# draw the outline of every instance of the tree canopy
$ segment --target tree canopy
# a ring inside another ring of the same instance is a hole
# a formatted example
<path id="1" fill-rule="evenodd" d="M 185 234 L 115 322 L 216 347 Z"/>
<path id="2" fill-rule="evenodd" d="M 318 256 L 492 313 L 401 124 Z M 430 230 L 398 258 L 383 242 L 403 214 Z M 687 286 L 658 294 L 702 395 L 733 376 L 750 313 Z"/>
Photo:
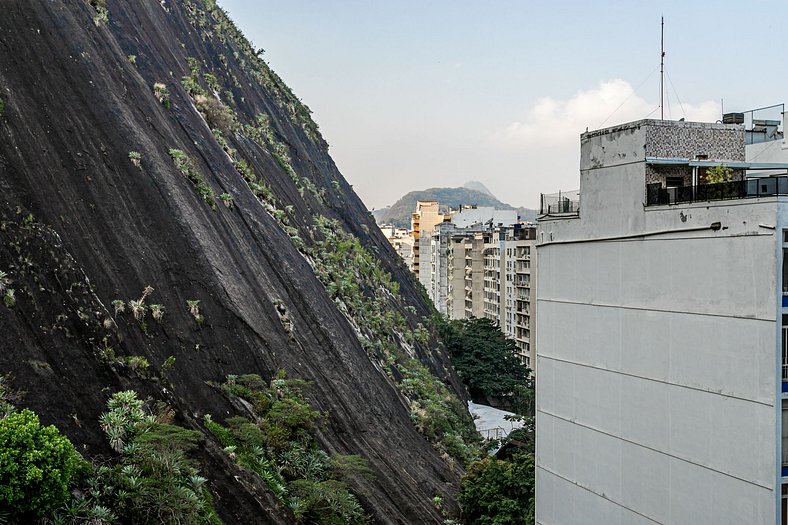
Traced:
<path id="1" fill-rule="evenodd" d="M 530 369 L 521 362 L 515 341 L 504 336 L 496 322 L 483 318 L 473 318 L 464 320 L 440 321 L 438 324 L 442 340 L 446 346 L 455 367 L 474 401 L 489 404 L 502 404 L 513 411 L 523 414 L 530 398 L 531 384 Z"/>
<path id="2" fill-rule="evenodd" d="M 534 460 L 531 454 L 515 454 L 510 461 L 503 461 L 490 457 L 473 463 L 463 478 L 459 498 L 464 522 L 470 525 L 524 525 L 534 523 Z"/>

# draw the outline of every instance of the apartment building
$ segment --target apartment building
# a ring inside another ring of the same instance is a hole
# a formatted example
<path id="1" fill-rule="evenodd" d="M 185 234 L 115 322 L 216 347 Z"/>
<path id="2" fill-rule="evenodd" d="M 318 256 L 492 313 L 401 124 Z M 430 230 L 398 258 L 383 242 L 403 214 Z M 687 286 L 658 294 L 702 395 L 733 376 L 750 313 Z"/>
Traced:
<path id="1" fill-rule="evenodd" d="M 414 240 L 407 228 L 401 228 L 391 224 L 382 224 L 378 227 L 398 254 L 404 261 L 408 268 L 412 267 L 413 250 Z"/>
<path id="2" fill-rule="evenodd" d="M 745 161 L 745 131 L 742 125 L 643 120 L 581 134 L 580 192 L 543 198 L 538 230 L 538 346 L 536 490 L 536 522 L 544 525 L 587 523 L 648 524 L 786 524 L 788 465 L 786 394 L 788 383 L 788 294 L 788 164 Z M 722 164 L 732 169 L 732 180 L 713 185 L 711 175 Z M 759 169 L 773 176 L 758 177 Z"/>
<path id="3" fill-rule="evenodd" d="M 485 235 L 485 244 L 482 255 L 483 257 L 483 288 L 482 305 L 485 318 L 498 322 L 501 317 L 502 310 L 501 305 L 502 300 L 501 287 L 501 270 L 502 258 L 502 252 L 505 252 L 505 248 L 502 248 L 503 241 L 498 242 L 497 238 L 500 232 L 491 232 Z M 501 324 L 502 331 L 504 331 L 503 322 Z"/>
<path id="4" fill-rule="evenodd" d="M 489 230 L 498 224 L 510 224 L 518 222 L 516 210 L 497 210 L 491 207 L 464 206 L 443 215 L 444 222 L 434 227 L 430 236 L 429 249 L 425 249 L 426 241 L 421 243 L 420 265 L 421 269 L 420 276 L 424 276 L 424 284 L 429 296 L 440 313 L 444 314 L 451 318 L 465 318 L 464 309 L 456 305 L 465 303 L 465 295 L 459 302 L 459 282 L 452 286 L 451 291 L 457 296 L 450 299 L 450 282 L 452 278 L 451 271 L 464 272 L 458 261 L 451 261 L 453 245 L 458 240 Z M 474 316 L 479 317 L 484 315 L 483 303 L 471 310 L 477 312 Z M 474 252 L 470 242 L 469 261 L 477 257 L 483 257 L 483 254 Z M 483 286 L 482 275 L 478 274 L 475 287 Z M 483 301 L 483 291 L 477 293 L 476 300 Z M 457 313 L 450 313 L 456 309 Z"/>
<path id="5" fill-rule="evenodd" d="M 416 210 L 411 217 L 411 235 L 413 239 L 411 269 L 421 283 L 429 290 L 430 286 L 430 250 L 431 236 L 435 226 L 447 220 L 448 216 L 440 213 L 438 201 L 430 200 L 428 201 L 417 201 Z"/>
<path id="6" fill-rule="evenodd" d="M 536 229 L 520 224 L 515 210 L 497 210 L 491 207 L 466 206 L 442 216 L 444 222 L 434 225 L 429 237 L 420 232 L 419 276 L 437 310 L 450 319 L 480 318 L 485 317 L 499 323 L 502 331 L 515 340 L 524 363 L 533 369 L 536 363 L 533 352 L 535 304 L 531 302 L 532 273 L 536 270 L 532 267 L 531 254 L 536 238 Z M 421 222 L 422 213 L 414 214 L 414 224 Z M 426 242 L 429 238 L 429 250 Z"/>
<path id="7" fill-rule="evenodd" d="M 444 315 L 448 315 L 449 271 L 449 247 L 451 243 L 451 238 L 453 234 L 457 229 L 451 222 L 443 222 L 435 227 L 430 239 L 430 248 L 429 252 L 430 262 L 430 276 L 427 287 L 428 294 L 437 310 Z"/>
<path id="8" fill-rule="evenodd" d="M 462 318 L 480 318 L 484 316 L 484 249 L 485 241 L 483 232 L 477 232 L 465 238 L 461 245 L 464 252 L 464 265 L 462 273 L 464 280 L 464 309 Z M 455 250 L 459 247 L 455 245 Z"/>
<path id="9" fill-rule="evenodd" d="M 515 227 L 507 230 L 505 248 L 505 276 L 504 315 L 502 324 L 507 334 L 514 338 L 524 363 L 536 373 L 535 345 L 536 337 L 536 295 L 535 290 L 536 282 L 535 278 L 537 270 L 535 253 L 536 237 L 536 227 Z"/>
<path id="10" fill-rule="evenodd" d="M 532 351 L 532 339 L 535 340 L 535 327 L 530 324 L 536 313 L 536 308 L 531 302 L 531 278 L 536 270 L 531 264 L 531 253 L 536 241 L 536 228 L 517 224 L 506 226 L 500 226 L 485 232 L 484 237 L 485 241 L 483 253 L 484 268 L 483 289 L 483 305 L 484 317 L 498 322 L 503 333 L 515 340 L 523 362 L 535 371 L 535 357 Z"/>

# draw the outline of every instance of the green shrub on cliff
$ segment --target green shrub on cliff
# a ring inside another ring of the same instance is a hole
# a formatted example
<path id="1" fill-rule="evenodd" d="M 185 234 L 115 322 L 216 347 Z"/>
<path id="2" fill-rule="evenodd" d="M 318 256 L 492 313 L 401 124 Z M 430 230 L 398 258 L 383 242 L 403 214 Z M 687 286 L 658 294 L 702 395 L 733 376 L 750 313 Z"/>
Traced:
<path id="1" fill-rule="evenodd" d="M 11 517 L 19 520 L 38 518 L 65 502 L 69 495 L 68 488 L 71 478 L 77 471 L 81 463 L 81 459 L 69 440 L 65 437 L 53 426 L 41 426 L 37 415 L 28 409 L 15 412 L 0 420 L 0 507 L 9 513 Z"/>

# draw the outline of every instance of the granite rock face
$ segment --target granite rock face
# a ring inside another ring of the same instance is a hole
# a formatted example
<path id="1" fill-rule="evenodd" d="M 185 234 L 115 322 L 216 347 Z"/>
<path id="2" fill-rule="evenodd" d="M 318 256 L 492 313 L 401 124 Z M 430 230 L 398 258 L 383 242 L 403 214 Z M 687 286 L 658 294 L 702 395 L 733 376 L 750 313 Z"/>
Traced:
<path id="1" fill-rule="evenodd" d="M 12 307 L 0 305 L 0 374 L 11 374 L 13 386 L 25 393 L 21 404 L 37 411 L 44 423 L 57 425 L 88 459 L 112 454 L 97 421 L 110 394 L 129 388 L 148 398 L 166 401 L 175 410 L 177 423 L 204 432 L 203 415 L 220 419 L 234 414 L 233 404 L 214 385 L 230 374 L 257 374 L 269 379 L 280 369 L 313 383 L 307 398 L 327 416 L 318 436 L 324 450 L 364 456 L 376 478 L 354 480 L 351 487 L 375 521 L 382 523 L 442 523 L 442 518 L 431 499 L 439 494 L 451 510 L 459 475 L 415 429 L 407 402 L 390 376 L 359 342 L 356 330 L 323 286 L 297 245 L 315 246 L 314 216 L 323 215 L 360 240 L 399 285 L 400 294 L 389 302 L 414 330 L 431 312 L 413 280 L 337 169 L 307 109 L 258 57 L 211 1 L 108 0 L 106 16 L 85 0 L 13 0 L 3 3 L 0 26 L 0 271 L 6 272 L 16 296 Z M 198 458 L 224 523 L 289 523 L 293 519 L 262 482 L 235 465 L 207 432 Z M 408 349 L 463 400 L 467 397 L 445 354 L 433 338 Z M 163 318 L 138 321 L 128 312 L 116 314 L 112 302 L 138 300 L 147 286 L 154 288 L 145 301 L 163 306 Z M 145 373 L 106 360 L 108 346 L 119 356 L 142 356 L 151 364 Z M 199 316 L 190 311 L 188 301 L 199 301 Z"/>

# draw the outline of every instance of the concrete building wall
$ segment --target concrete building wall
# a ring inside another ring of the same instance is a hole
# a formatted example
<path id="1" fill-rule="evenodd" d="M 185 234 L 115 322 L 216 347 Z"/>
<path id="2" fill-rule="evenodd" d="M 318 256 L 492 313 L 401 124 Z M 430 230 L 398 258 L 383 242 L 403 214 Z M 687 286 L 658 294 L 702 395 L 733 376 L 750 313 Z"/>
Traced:
<path id="1" fill-rule="evenodd" d="M 788 139 L 782 138 L 783 139 L 769 141 L 745 146 L 745 157 L 748 162 L 788 163 Z M 769 172 L 760 172 L 756 175 L 761 176 L 769 175 Z M 787 113 L 784 112 L 782 122 L 785 123 Z"/>
<path id="2" fill-rule="evenodd" d="M 431 264 L 430 279 L 427 287 L 428 293 L 438 311 L 443 315 L 447 315 L 448 311 L 449 279 L 449 247 L 451 243 L 451 238 L 455 229 L 453 224 L 444 222 L 436 226 L 431 236 L 430 251 L 430 260 Z"/>
<path id="3" fill-rule="evenodd" d="M 449 285 L 447 301 L 447 314 L 450 319 L 463 319 L 465 315 L 465 245 L 466 241 L 464 237 L 454 236 L 451 241 L 450 246 L 448 277 Z"/>
<path id="4" fill-rule="evenodd" d="M 778 295 L 781 243 L 778 237 L 788 199 L 776 197 L 644 208 L 646 132 L 644 124 L 614 133 L 585 134 L 581 140 L 581 214 L 576 218 L 541 221 L 538 232 L 537 524 L 613 523 L 710 524 L 777 523 L 779 495 L 779 358 Z M 728 131 L 711 127 L 678 126 L 701 133 Z M 670 149 L 659 151 L 662 156 L 674 155 Z"/>
<path id="5" fill-rule="evenodd" d="M 465 246 L 465 289 L 466 293 L 464 318 L 469 318 L 473 317 L 480 318 L 484 317 L 484 258 L 483 254 L 484 248 L 484 239 L 482 233 L 477 233 L 471 238 L 467 239 Z"/>
<path id="6" fill-rule="evenodd" d="M 586 500 L 589 491 L 621 508 L 611 514 L 607 504 L 595 503 L 596 514 L 581 506 L 576 509 L 587 523 L 612 523 L 611 516 L 622 515 L 624 523 L 638 523 L 641 514 L 659 523 L 774 523 L 775 443 L 775 256 L 773 235 L 751 235 L 725 239 L 712 238 L 690 241 L 686 238 L 594 243 L 540 247 L 537 424 L 538 491 L 537 512 L 540 523 L 579 523 L 561 516 L 567 505 Z"/>

